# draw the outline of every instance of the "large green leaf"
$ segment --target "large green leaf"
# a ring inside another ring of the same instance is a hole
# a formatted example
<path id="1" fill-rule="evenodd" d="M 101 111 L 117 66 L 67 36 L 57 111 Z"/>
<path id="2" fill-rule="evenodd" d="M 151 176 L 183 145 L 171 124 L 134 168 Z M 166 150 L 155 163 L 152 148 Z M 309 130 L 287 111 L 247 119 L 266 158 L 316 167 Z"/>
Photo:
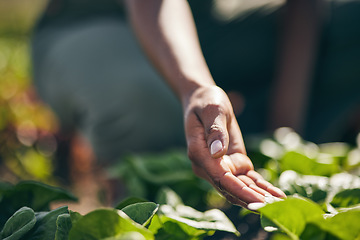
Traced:
<path id="1" fill-rule="evenodd" d="M 24 239 L 29 240 L 37 240 L 50 239 L 54 239 L 57 228 L 56 222 L 59 216 L 63 214 L 67 214 L 68 210 L 67 206 L 65 206 L 53 210 L 49 212 L 39 212 L 35 213 L 36 220 L 36 224 L 35 225 L 24 237 Z"/>
<path id="2" fill-rule="evenodd" d="M 339 166 L 335 159 L 331 155 L 327 155 L 327 159 L 320 160 L 315 158 L 311 158 L 301 153 L 293 151 L 289 151 L 283 156 L 280 162 L 282 170 L 293 170 L 299 173 L 307 175 L 332 176 L 330 175 L 340 172 Z"/>
<path id="3" fill-rule="evenodd" d="M 223 212 L 217 209 L 214 209 L 203 212 L 198 211 L 188 206 L 182 205 L 178 205 L 174 207 L 167 205 L 161 205 L 159 214 L 166 216 L 167 219 L 172 219 L 178 222 L 180 222 L 186 225 L 199 230 L 214 231 L 224 231 L 233 233 L 238 235 L 239 234 L 232 222 L 231 222 Z"/>
<path id="4" fill-rule="evenodd" d="M 162 215 L 161 215 L 159 220 L 163 223 L 162 224 L 161 228 L 157 231 L 156 235 L 156 239 L 159 240 L 164 240 L 168 239 L 177 240 L 200 240 L 207 236 L 210 236 L 214 234 L 214 230 L 209 230 L 199 229 L 185 223 L 176 219 Z"/>
<path id="5" fill-rule="evenodd" d="M 322 240 L 326 240 L 326 239 L 330 240 L 330 239 L 326 237 L 329 235 L 326 231 L 322 230 L 318 225 L 319 224 L 311 223 L 307 223 L 305 228 L 300 237 L 300 239 Z"/>
<path id="6" fill-rule="evenodd" d="M 15 185 L 7 184 L 3 184 L 0 188 L 0 213 L 5 209 L 14 209 L 13 212 L 20 208 L 20 207 L 27 206 L 31 208 L 35 211 L 48 211 L 50 203 L 54 201 L 66 200 L 67 201 L 76 201 L 77 198 L 69 192 L 63 189 L 38 182 L 32 181 L 23 181 Z"/>
<path id="7" fill-rule="evenodd" d="M 38 211 L 49 210 L 49 204 L 54 201 L 64 200 L 69 201 L 77 201 L 77 199 L 74 195 L 67 191 L 61 188 L 51 186 L 39 182 L 29 181 L 23 181 L 14 186 L 14 193 L 18 198 L 19 195 L 26 196 L 24 200 L 26 199 L 28 204 L 35 210 L 33 211 Z"/>
<path id="8" fill-rule="evenodd" d="M 360 240 L 360 229 L 359 225 L 360 221 L 360 208 L 355 208 L 344 212 L 341 212 L 331 217 L 326 218 L 325 221 L 320 221 L 315 223 L 321 228 L 335 237 L 336 235 L 339 239 L 346 240 Z"/>
<path id="9" fill-rule="evenodd" d="M 50 208 L 50 203 L 54 201 L 66 200 L 67 201 L 77 201 L 76 197 L 69 192 L 63 189 L 57 187 L 53 187 L 39 182 L 31 181 L 21 181 L 17 185 L 13 185 L 6 183 L 0 183 L 0 229 L 5 222 L 15 211 L 24 206 L 27 206 L 31 208 L 35 211 L 48 211 Z"/>
<path id="10" fill-rule="evenodd" d="M 293 239 L 299 239 L 299 237 L 304 230 L 307 224 L 310 223 L 322 220 L 324 212 L 320 206 L 309 200 L 304 199 L 300 198 L 289 197 L 283 201 L 275 202 L 271 204 L 266 205 L 258 210 L 261 214 L 270 220 L 274 223 L 281 229 L 289 235 Z"/>
<path id="11" fill-rule="evenodd" d="M 34 211 L 30 208 L 27 207 L 23 207 L 17 211 L 8 219 L 3 228 L 0 234 L 0 239 L 7 240 L 18 240 L 33 228 L 36 222 L 36 220 Z"/>
<path id="12" fill-rule="evenodd" d="M 158 204 L 151 202 L 141 202 L 139 203 L 135 203 L 127 206 L 122 209 L 121 210 L 133 220 L 139 224 L 146 226 L 151 220 L 151 219 L 155 214 L 159 208 L 159 204 Z"/>
<path id="13" fill-rule="evenodd" d="M 97 209 L 85 215 L 77 220 L 70 231 L 69 236 L 69 240 L 84 240 L 115 239 L 129 232 L 138 232 L 144 236 L 146 240 L 150 239 L 154 239 L 153 234 L 146 228 L 130 219 L 126 214 L 119 210 L 111 209 Z"/>

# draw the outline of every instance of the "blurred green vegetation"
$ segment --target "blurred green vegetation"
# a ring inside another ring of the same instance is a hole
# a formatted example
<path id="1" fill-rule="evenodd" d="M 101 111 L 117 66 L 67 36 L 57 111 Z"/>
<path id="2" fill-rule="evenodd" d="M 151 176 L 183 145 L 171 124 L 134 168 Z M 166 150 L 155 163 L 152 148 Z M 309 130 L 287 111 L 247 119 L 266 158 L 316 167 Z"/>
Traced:
<path id="1" fill-rule="evenodd" d="M 32 85 L 29 55 L 29 43 L 33 26 L 46 1 L 42 0 L 34 0 L 30 1 L 22 0 L 0 0 L 0 179 L 13 182 L 22 179 L 33 179 L 51 182 L 53 169 L 52 158 L 56 148 L 55 134 L 57 130 L 57 125 L 56 120 L 49 108 L 42 103 L 37 97 Z"/>

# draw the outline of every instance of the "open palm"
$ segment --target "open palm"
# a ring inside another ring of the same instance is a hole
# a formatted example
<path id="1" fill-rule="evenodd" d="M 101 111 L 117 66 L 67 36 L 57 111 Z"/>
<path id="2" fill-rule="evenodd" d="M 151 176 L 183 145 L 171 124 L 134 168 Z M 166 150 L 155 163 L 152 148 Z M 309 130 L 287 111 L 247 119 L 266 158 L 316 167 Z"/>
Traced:
<path id="1" fill-rule="evenodd" d="M 202 89 L 195 93 L 190 99 L 185 112 L 185 130 L 188 148 L 188 155 L 192 162 L 193 169 L 196 175 L 205 179 L 211 183 L 218 191 L 232 203 L 246 207 L 248 203 L 259 202 L 264 202 L 266 193 L 278 197 L 286 197 L 282 191 L 263 179 L 261 175 L 255 171 L 251 160 L 247 157 L 240 129 L 236 120 L 229 100 L 224 92 L 219 87 L 212 87 L 210 88 Z"/>

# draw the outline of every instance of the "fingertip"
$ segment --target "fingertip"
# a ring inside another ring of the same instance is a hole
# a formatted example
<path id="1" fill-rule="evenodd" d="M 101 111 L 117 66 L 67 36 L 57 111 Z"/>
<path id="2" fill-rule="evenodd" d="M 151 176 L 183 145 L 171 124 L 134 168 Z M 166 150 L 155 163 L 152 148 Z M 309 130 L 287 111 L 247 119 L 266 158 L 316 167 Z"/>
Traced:
<path id="1" fill-rule="evenodd" d="M 254 203 L 249 203 L 247 206 L 248 209 L 254 211 L 256 211 L 261 208 L 265 206 L 267 204 L 263 202 L 252 202 Z"/>

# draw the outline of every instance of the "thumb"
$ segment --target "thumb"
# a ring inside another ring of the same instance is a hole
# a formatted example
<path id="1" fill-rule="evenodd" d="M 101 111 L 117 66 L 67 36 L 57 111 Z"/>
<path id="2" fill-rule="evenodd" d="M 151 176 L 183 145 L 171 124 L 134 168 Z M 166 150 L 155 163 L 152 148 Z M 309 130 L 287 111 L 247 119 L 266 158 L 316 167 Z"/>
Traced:
<path id="1" fill-rule="evenodd" d="M 216 110 L 215 113 L 208 113 L 206 117 L 202 119 L 204 119 L 203 123 L 205 131 L 205 137 L 207 144 L 210 153 L 213 158 L 219 158 L 226 154 L 228 149 L 229 141 L 229 136 L 227 128 L 227 120 L 226 115 Z"/>

